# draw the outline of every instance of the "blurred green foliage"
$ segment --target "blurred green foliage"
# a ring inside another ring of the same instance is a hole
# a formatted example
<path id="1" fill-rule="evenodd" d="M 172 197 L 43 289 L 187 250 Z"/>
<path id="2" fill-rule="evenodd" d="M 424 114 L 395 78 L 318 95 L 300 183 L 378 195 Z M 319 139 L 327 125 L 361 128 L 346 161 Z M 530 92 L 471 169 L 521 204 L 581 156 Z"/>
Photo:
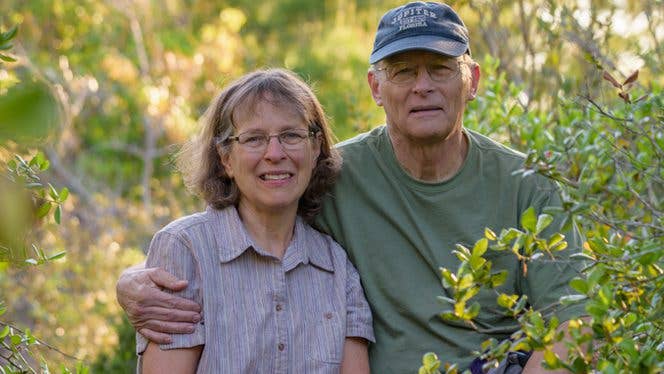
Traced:
<path id="1" fill-rule="evenodd" d="M 172 172 L 171 155 L 196 128 L 197 119 L 224 84 L 248 71 L 261 67 L 284 66 L 294 70 L 312 84 L 330 118 L 339 141 L 382 123 L 384 114 L 373 102 L 366 83 L 367 62 L 377 22 L 384 11 L 402 2 L 391 0 L 277 0 L 273 1 L 97 0 L 4 0 L 0 5 L 0 59 L 11 62 L 0 66 L 0 161 L 8 169 L 18 153 L 28 165 L 41 150 L 50 167 L 36 170 L 49 200 L 49 183 L 72 192 L 67 200 L 58 203 L 62 224 L 56 225 L 54 218 L 35 222 L 33 213 L 43 214 L 46 204 L 23 189 L 2 190 L 0 205 L 10 207 L 9 202 L 29 201 L 11 215 L 18 219 L 4 231 L 36 244 L 46 255 L 66 250 L 68 255 L 45 266 L 0 270 L 0 293 L 8 305 L 4 318 L 33 330 L 43 340 L 93 365 L 96 371 L 127 372 L 120 362 L 133 355 L 132 334 L 122 327 L 119 307 L 115 304 L 114 281 L 122 268 L 139 261 L 152 232 L 173 218 L 202 208 L 201 202 L 184 192 L 180 177 Z M 630 190 L 658 197 L 659 191 L 645 180 L 654 175 L 661 179 L 660 160 L 650 151 L 661 138 L 661 102 L 664 14 L 659 0 L 594 1 L 462 0 L 448 2 L 459 11 L 470 30 L 473 54 L 483 67 L 480 94 L 467 110 L 464 124 L 532 155 L 532 172 L 543 172 L 570 184 L 567 211 L 571 218 L 592 212 L 603 219 L 659 224 L 661 204 L 651 214 Z M 660 265 L 656 240 L 651 250 L 632 243 L 631 239 L 650 235 L 627 226 L 619 236 L 610 224 L 597 225 L 590 220 L 583 230 L 596 241 L 631 250 L 629 256 Z M 622 83 L 638 68 L 638 80 L 619 89 L 603 78 L 606 72 Z M 75 361 L 51 350 L 43 351 L 44 358 L 73 367 Z M 641 118 L 618 128 L 614 120 L 600 113 L 600 108 L 616 118 Z M 588 285 L 588 298 L 599 291 Z M 615 158 L 624 150 L 633 157 Z M 619 98 L 629 92 L 631 103 Z M 427 358 L 429 367 L 435 367 L 435 359 Z M 38 258 L 33 249 L 25 258 Z M 52 218 L 58 209 L 49 207 Z"/>

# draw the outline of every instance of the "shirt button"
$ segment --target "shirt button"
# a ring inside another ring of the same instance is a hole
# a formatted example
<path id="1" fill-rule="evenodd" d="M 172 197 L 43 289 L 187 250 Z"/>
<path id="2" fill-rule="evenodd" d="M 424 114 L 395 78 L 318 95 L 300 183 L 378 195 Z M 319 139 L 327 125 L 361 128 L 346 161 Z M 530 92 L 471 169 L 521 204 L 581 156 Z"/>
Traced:
<path id="1" fill-rule="evenodd" d="M 324 314 L 324 317 L 327 319 L 332 319 L 333 317 L 333 313 L 329 312 L 328 312 Z"/>
<path id="2" fill-rule="evenodd" d="M 285 344 L 283 343 L 279 343 L 278 346 L 278 350 L 280 351 L 284 351 L 285 347 Z"/>
<path id="3" fill-rule="evenodd" d="M 275 311 L 280 311 L 284 308 L 283 307 L 281 304 L 277 304 L 275 309 L 277 310 Z"/>

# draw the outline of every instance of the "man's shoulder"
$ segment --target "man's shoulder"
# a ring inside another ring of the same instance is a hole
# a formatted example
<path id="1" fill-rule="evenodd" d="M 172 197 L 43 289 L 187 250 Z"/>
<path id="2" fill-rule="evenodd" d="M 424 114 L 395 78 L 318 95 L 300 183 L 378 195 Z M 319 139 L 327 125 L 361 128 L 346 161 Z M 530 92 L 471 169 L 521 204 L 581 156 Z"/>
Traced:
<path id="1" fill-rule="evenodd" d="M 343 141 L 337 143 L 335 147 L 341 151 L 344 155 L 367 150 L 367 145 L 371 145 L 375 144 L 380 141 L 385 131 L 385 126 L 381 125 L 371 130 L 357 135 L 353 137 Z"/>
<path id="2" fill-rule="evenodd" d="M 315 227 L 308 224 L 303 225 L 306 240 L 309 246 L 316 251 L 319 251 L 318 255 L 324 254 L 329 255 L 334 264 L 341 264 L 345 263 L 347 256 L 346 250 L 333 238 L 329 235 Z"/>
<path id="3" fill-rule="evenodd" d="M 494 175 L 499 177 L 504 180 L 512 180 L 518 183 L 523 187 L 529 186 L 535 188 L 540 191 L 546 191 L 557 190 L 558 186 L 550 179 L 537 173 L 522 173 L 525 165 L 526 155 L 523 153 L 475 131 L 470 130 L 466 130 L 477 152 L 480 162 L 486 168 L 493 171 Z"/>
<path id="4" fill-rule="evenodd" d="M 468 135 L 473 143 L 473 146 L 476 146 L 481 154 L 487 155 L 485 154 L 493 155 L 497 157 L 503 157 L 521 163 L 526 159 L 526 155 L 519 151 L 509 147 L 489 137 L 472 130 L 466 129 Z"/>

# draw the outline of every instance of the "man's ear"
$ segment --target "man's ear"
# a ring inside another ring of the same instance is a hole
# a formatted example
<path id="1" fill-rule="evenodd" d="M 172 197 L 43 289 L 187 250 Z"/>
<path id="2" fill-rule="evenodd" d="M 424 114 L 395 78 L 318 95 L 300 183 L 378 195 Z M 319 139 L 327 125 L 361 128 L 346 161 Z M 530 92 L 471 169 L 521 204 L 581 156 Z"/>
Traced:
<path id="1" fill-rule="evenodd" d="M 380 92 L 380 86 L 381 82 L 376 75 L 375 71 L 371 70 L 367 74 L 367 79 L 371 92 L 373 98 L 375 102 L 378 106 L 383 106 L 382 99 Z"/>
<path id="2" fill-rule="evenodd" d="M 480 67 L 478 63 L 474 63 L 470 65 L 471 79 L 470 85 L 468 93 L 468 100 L 474 100 L 477 95 L 477 92 L 481 75 Z"/>

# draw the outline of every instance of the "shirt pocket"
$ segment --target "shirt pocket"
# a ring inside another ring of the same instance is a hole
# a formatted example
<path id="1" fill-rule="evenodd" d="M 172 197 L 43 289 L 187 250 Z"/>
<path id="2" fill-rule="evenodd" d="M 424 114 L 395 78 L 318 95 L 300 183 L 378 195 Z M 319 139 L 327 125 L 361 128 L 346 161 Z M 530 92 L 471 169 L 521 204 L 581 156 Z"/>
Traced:
<path id="1" fill-rule="evenodd" d="M 339 365 L 341 362 L 345 337 L 345 326 L 338 313 L 334 311 L 326 311 L 308 316 L 306 320 L 306 327 L 307 345 L 306 349 L 308 357 L 313 360 L 325 363 Z"/>

